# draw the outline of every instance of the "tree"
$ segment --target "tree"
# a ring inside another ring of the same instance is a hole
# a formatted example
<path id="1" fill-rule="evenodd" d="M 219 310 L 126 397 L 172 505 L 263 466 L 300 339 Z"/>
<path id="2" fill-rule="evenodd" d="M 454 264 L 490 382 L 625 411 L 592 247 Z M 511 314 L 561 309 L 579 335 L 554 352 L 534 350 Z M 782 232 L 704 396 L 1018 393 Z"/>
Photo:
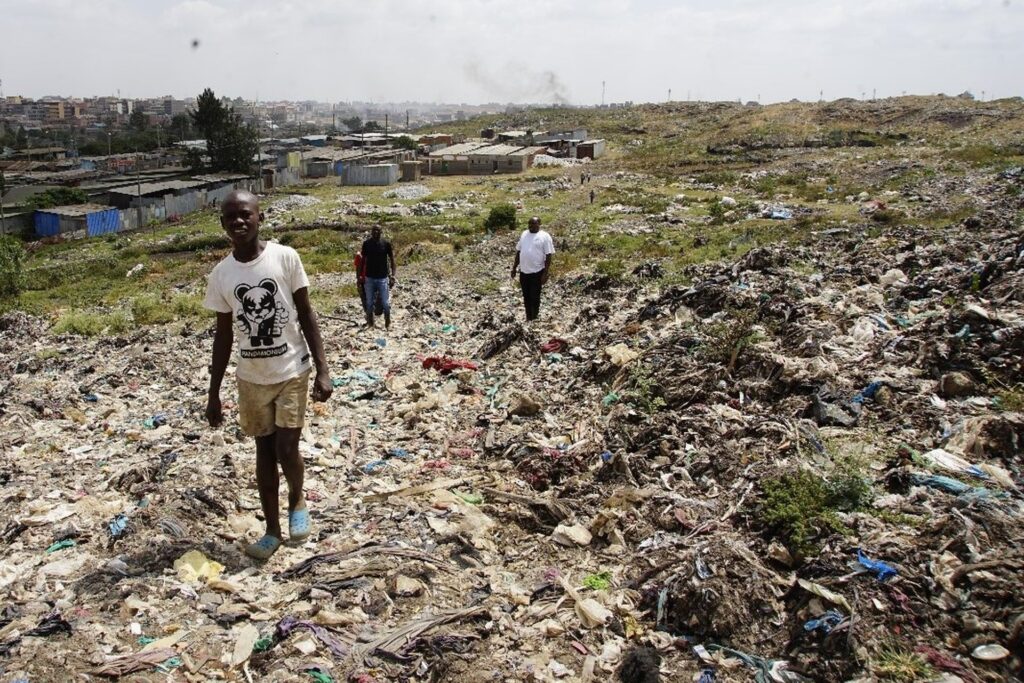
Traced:
<path id="1" fill-rule="evenodd" d="M 86 203 L 88 200 L 88 195 L 80 189 L 64 187 L 60 187 L 50 189 L 32 196 L 25 203 L 25 207 L 32 210 L 36 210 L 49 208 L 57 206 L 65 206 Z"/>
<path id="2" fill-rule="evenodd" d="M 357 116 L 353 116 L 342 120 L 341 123 L 347 127 L 349 131 L 354 132 L 358 132 L 362 130 L 363 124 L 361 119 Z"/>
<path id="3" fill-rule="evenodd" d="M 414 151 L 418 150 L 418 144 L 413 138 L 407 135 L 403 135 L 393 139 L 393 144 L 396 148 Z"/>
<path id="4" fill-rule="evenodd" d="M 376 132 L 383 131 L 383 127 L 375 121 L 369 121 L 362 127 L 362 132 Z"/>
<path id="5" fill-rule="evenodd" d="M 140 109 L 134 109 L 129 118 L 129 123 L 130 127 L 140 132 L 145 131 L 148 126 L 148 120 L 145 114 Z"/>
<path id="6" fill-rule="evenodd" d="M 230 110 L 225 120 L 219 128 L 207 137 L 207 151 L 213 171 L 225 171 L 243 173 L 251 173 L 253 169 L 253 158 L 258 150 L 258 140 L 256 130 L 244 124 L 237 114 Z"/>
<path id="7" fill-rule="evenodd" d="M 28 147 L 28 136 L 26 130 L 22 124 L 17 131 L 16 140 L 16 145 L 17 149 L 24 149 Z"/>
<path id="8" fill-rule="evenodd" d="M 241 117 L 232 109 L 223 104 L 208 87 L 197 99 L 197 108 L 190 112 L 190 117 L 196 129 L 202 134 L 206 141 L 211 170 L 250 173 L 252 169 L 252 159 L 258 149 L 258 141 L 256 131 L 243 123 Z M 196 161 L 196 157 L 187 160 L 193 165 Z"/>
<path id="9" fill-rule="evenodd" d="M 190 134 L 192 130 L 192 120 L 188 113 L 180 113 L 172 116 L 169 126 L 173 132 L 177 133 L 182 139 L 186 139 Z"/>
<path id="10" fill-rule="evenodd" d="M 204 165 L 202 152 L 195 148 L 189 148 L 186 152 L 184 160 L 186 166 L 188 166 L 193 173 L 198 173 L 202 172 Z"/>
<path id="11" fill-rule="evenodd" d="M 195 110 L 188 113 L 195 128 L 207 139 L 223 126 L 228 117 L 229 110 L 225 107 L 210 88 L 206 88 L 197 99 L 197 105 Z"/>

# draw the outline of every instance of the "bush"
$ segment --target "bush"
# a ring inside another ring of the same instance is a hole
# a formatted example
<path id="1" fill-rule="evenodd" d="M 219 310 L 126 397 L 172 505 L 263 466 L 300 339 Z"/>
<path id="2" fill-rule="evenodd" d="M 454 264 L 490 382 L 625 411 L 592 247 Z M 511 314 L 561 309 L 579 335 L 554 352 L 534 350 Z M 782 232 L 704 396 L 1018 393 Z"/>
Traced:
<path id="1" fill-rule="evenodd" d="M 31 197 L 25 204 L 26 208 L 36 210 L 49 208 L 57 206 L 62 206 L 86 203 L 88 200 L 88 195 L 82 190 L 71 188 L 60 187 L 47 190 Z"/>
<path id="2" fill-rule="evenodd" d="M 151 325 L 167 323 L 173 321 L 175 317 L 174 313 L 168 302 L 162 301 L 157 295 L 144 295 L 131 300 L 131 308 L 132 316 L 136 325 Z"/>
<path id="3" fill-rule="evenodd" d="M 418 144 L 411 136 L 403 135 L 392 140 L 393 144 L 396 148 L 414 151 L 418 149 Z"/>
<path id="4" fill-rule="evenodd" d="M 71 311 L 62 315 L 52 329 L 53 334 L 74 334 L 84 336 L 98 336 L 102 334 L 121 334 L 132 329 L 132 320 L 123 312 L 119 311 L 109 314 L 78 311 Z"/>
<path id="5" fill-rule="evenodd" d="M 829 533 L 846 533 L 848 530 L 837 517 L 836 512 L 854 510 L 862 506 L 871 490 L 868 483 L 859 475 L 854 472 L 852 464 L 843 464 L 837 469 L 833 478 L 829 481 L 811 472 L 803 470 L 782 475 L 764 482 L 762 488 L 764 496 L 759 510 L 761 520 L 798 555 L 806 555 L 817 551 L 817 539 Z"/>
<path id="6" fill-rule="evenodd" d="M 162 298 L 156 295 L 150 294 L 134 298 L 131 302 L 132 316 L 136 326 L 144 326 L 166 324 L 176 320 L 203 317 L 207 310 L 203 308 L 201 299 L 197 295 L 175 294 L 168 298 Z"/>
<path id="7" fill-rule="evenodd" d="M 24 277 L 22 266 L 24 255 L 24 250 L 20 242 L 15 238 L 4 236 L 0 238 L 0 296 L 9 297 L 17 296 L 21 291 L 24 285 Z"/>
<path id="8" fill-rule="evenodd" d="M 485 227 L 490 233 L 505 228 L 512 230 L 518 226 L 515 206 L 508 203 L 504 203 L 492 207 L 485 222 Z"/>

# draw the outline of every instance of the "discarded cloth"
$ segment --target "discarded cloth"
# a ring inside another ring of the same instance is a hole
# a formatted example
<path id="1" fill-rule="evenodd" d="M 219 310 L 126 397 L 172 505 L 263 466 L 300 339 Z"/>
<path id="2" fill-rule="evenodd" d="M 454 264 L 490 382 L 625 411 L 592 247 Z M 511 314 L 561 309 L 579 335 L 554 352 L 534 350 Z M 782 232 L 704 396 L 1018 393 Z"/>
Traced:
<path id="1" fill-rule="evenodd" d="M 117 657 L 108 661 L 91 673 L 98 675 L 113 677 L 120 677 L 130 673 L 150 668 L 176 657 L 177 651 L 172 648 L 160 648 Z"/>
<path id="2" fill-rule="evenodd" d="M 556 353 L 565 351 L 570 346 L 566 340 L 558 338 L 553 338 L 540 346 L 540 351 L 543 353 Z"/>
<path id="3" fill-rule="evenodd" d="M 307 620 L 300 620 L 292 616 L 285 616 L 276 624 L 275 633 L 279 639 L 286 638 L 295 628 L 304 628 L 310 630 L 316 638 L 329 648 L 336 657 L 345 657 L 350 649 L 332 633 L 324 627 Z"/>
<path id="4" fill-rule="evenodd" d="M 62 632 L 72 634 L 72 628 L 69 622 L 64 619 L 56 609 L 45 617 L 33 628 L 20 635 L 0 643 L 0 656 L 6 655 L 26 637 L 45 637 L 53 634 Z"/>
<path id="5" fill-rule="evenodd" d="M 819 630 L 826 634 L 830 633 L 846 618 L 843 614 L 836 610 L 829 610 L 819 617 L 808 621 L 804 625 L 804 630 L 810 632 Z"/>
<path id="6" fill-rule="evenodd" d="M 470 361 L 455 359 L 444 356 L 441 357 L 435 356 L 423 358 L 422 365 L 423 369 L 437 369 L 442 374 L 448 374 L 457 369 L 462 369 L 477 370 L 479 365 Z"/>

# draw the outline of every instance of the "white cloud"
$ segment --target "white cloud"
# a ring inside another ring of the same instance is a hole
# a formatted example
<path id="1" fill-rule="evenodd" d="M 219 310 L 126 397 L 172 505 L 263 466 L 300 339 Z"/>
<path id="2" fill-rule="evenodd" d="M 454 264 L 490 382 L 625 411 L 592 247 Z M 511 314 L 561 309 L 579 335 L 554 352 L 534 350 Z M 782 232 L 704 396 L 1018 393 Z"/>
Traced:
<path id="1" fill-rule="evenodd" d="M 552 101 L 556 92 L 579 104 L 599 101 L 602 80 L 607 81 L 608 100 L 662 100 L 670 87 L 675 98 L 734 99 L 814 99 L 822 88 L 828 97 L 857 96 L 877 87 L 879 94 L 980 91 L 1006 96 L 1024 93 L 1024 77 L 1016 66 L 1024 61 L 1024 2 L 1000 0 L 720 0 L 714 3 L 681 0 L 150 0 L 0 0 L 0 15 L 11 28 L 0 43 L 0 72 L 6 93 L 91 95 L 120 91 L 127 96 L 192 95 L 209 86 L 222 94 L 269 99 L 477 101 L 529 100 Z"/>

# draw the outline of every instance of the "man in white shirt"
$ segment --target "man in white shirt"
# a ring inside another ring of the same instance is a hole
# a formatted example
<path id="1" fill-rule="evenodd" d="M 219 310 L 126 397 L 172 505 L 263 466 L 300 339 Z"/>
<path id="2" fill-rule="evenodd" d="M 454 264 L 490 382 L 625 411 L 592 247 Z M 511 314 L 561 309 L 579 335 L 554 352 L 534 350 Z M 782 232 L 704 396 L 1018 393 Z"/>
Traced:
<path id="1" fill-rule="evenodd" d="M 551 235 L 542 229 L 540 218 L 535 216 L 530 219 L 528 229 L 523 232 L 519 240 L 511 273 L 513 280 L 518 270 L 522 289 L 527 321 L 535 320 L 539 314 L 541 287 L 548 281 L 552 254 L 555 252 Z"/>

